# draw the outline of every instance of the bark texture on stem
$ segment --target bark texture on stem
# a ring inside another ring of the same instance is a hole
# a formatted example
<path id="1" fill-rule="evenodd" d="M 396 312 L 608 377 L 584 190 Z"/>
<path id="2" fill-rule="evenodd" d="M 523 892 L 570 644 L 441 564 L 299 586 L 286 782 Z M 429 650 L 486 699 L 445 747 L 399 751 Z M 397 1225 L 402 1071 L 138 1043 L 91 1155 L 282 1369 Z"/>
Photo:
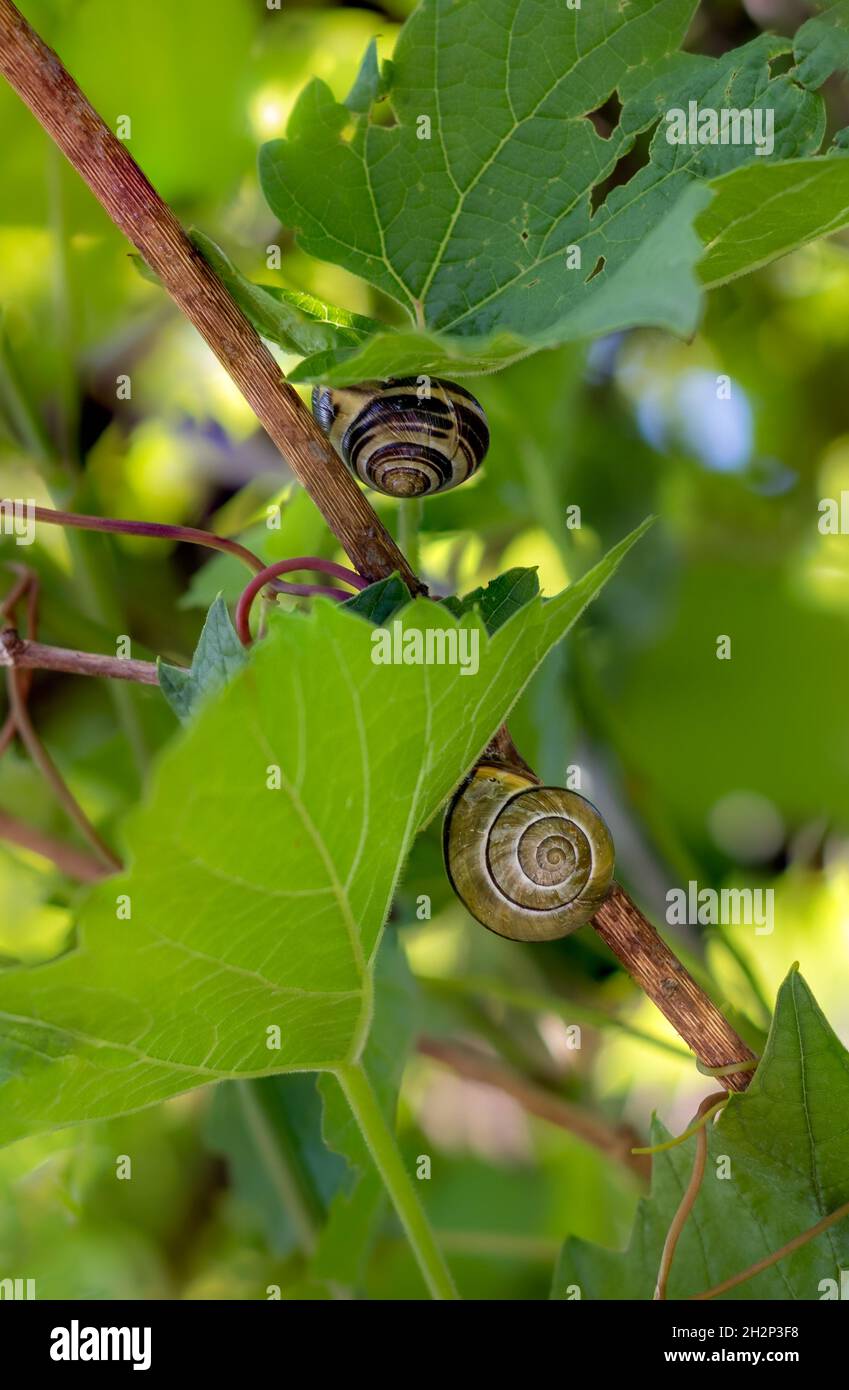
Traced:
<path id="1" fill-rule="evenodd" d="M 657 1006 L 706 1067 L 721 1067 L 730 1063 L 754 1060 L 755 1055 L 726 1020 L 621 887 L 615 883 L 610 894 L 592 920 L 593 927 L 627 969 L 632 978 Z M 751 1072 L 740 1072 L 718 1078 L 727 1090 L 744 1091 L 751 1080 Z"/>
<path id="2" fill-rule="evenodd" d="M 111 132 L 62 65 L 9 0 L 0 0 L 0 70 L 95 194 L 111 218 L 136 247 L 221 362 L 304 487 L 308 491 L 361 574 L 372 581 L 398 571 L 413 593 L 423 590 L 392 539 L 295 390 L 288 385 L 274 359 L 221 282 L 196 249 L 121 141 Z"/>

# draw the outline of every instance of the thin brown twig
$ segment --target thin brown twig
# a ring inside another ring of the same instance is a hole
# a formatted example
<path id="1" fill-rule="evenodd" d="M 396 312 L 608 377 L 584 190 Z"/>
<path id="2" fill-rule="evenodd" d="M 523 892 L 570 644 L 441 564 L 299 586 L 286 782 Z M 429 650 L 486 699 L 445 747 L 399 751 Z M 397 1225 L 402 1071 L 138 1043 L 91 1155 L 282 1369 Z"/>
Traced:
<path id="1" fill-rule="evenodd" d="M 467 1045 L 427 1036 L 418 1039 L 417 1051 L 449 1067 L 460 1076 L 497 1089 L 512 1097 L 528 1112 L 572 1133 L 582 1140 L 618 1161 L 645 1180 L 648 1173 L 648 1162 L 631 1154 L 634 1135 L 629 1128 L 615 1129 L 590 1112 L 533 1083 L 495 1058 Z"/>
<path id="2" fill-rule="evenodd" d="M 15 611 L 20 601 L 26 596 L 27 602 L 27 630 L 30 638 L 35 638 L 38 632 L 40 580 L 37 571 L 25 565 L 11 564 L 7 567 L 18 574 L 18 578 L 0 606 L 0 618 L 14 619 Z M 10 710 L 0 730 L 0 756 L 1 758 L 13 741 L 17 731 L 14 715 Z M 20 687 L 23 699 L 28 699 L 32 681 L 32 672 L 28 671 L 21 678 Z"/>
<path id="3" fill-rule="evenodd" d="M 13 627 L 0 630 L 0 667 L 15 668 L 24 672 L 37 669 L 51 670 L 58 672 L 130 681 L 148 685 L 158 685 L 158 673 L 155 663 L 132 658 L 121 658 L 54 646 L 21 638 Z"/>
<path id="4" fill-rule="evenodd" d="M 667 1233 L 662 1253 L 654 1296 L 654 1300 L 665 1300 L 672 1263 L 679 1240 L 698 1195 L 704 1177 L 707 1155 L 707 1122 L 699 1128 L 696 1137 L 696 1147 L 690 1180 Z M 705 1097 L 698 1107 L 697 1118 L 703 1119 L 719 1100 L 724 1102 L 728 1099 L 723 1091 Z"/>
<path id="5" fill-rule="evenodd" d="M 65 874 L 82 882 L 95 882 L 108 875 L 110 871 L 100 860 L 35 827 L 31 826 L 0 810 L 0 838 L 19 847 L 32 852 L 50 861 Z"/>
<path id="6" fill-rule="evenodd" d="M 123 866 L 120 861 L 102 838 L 70 791 L 60 773 L 35 730 L 19 685 L 21 675 L 13 667 L 7 671 L 7 691 L 17 730 L 30 756 L 50 786 L 57 800 L 110 872 L 120 872 Z"/>
<path id="7" fill-rule="evenodd" d="M 15 565 L 13 569 L 17 572 L 18 577 L 12 588 L 5 597 L 0 607 L 0 615 L 5 618 L 11 616 L 20 601 L 30 589 L 34 572 L 26 567 Z"/>
<path id="8" fill-rule="evenodd" d="M 147 522 L 129 519 L 107 518 L 49 508 L 34 506 L 32 512 L 35 519 L 48 524 L 85 530 L 155 539 L 165 539 L 194 544 L 229 554 L 242 561 L 255 573 L 264 568 L 266 561 L 238 542 L 198 528 L 155 522 Z"/>

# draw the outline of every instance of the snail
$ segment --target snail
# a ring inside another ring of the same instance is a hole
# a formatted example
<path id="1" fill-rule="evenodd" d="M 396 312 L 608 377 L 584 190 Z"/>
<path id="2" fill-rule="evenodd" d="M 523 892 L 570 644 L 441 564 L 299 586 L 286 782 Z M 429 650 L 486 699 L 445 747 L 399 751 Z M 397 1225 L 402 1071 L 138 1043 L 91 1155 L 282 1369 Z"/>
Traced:
<path id="1" fill-rule="evenodd" d="M 443 836 L 445 863 L 451 885 L 470 913 L 484 926 L 502 936 L 523 941 L 544 941 L 564 937 L 591 919 L 605 898 L 613 879 L 614 849 L 610 834 L 596 807 L 575 792 L 541 785 L 518 770 L 501 764 L 482 762 L 455 796 L 446 815 Z"/>
<path id="2" fill-rule="evenodd" d="M 379 492 L 404 499 L 447 491 L 468 479 L 481 464 L 489 444 L 489 432 L 483 407 L 461 386 L 442 380 L 430 379 L 426 396 L 419 385 L 426 378 L 406 377 L 337 388 L 316 385 L 312 397 L 312 413 L 349 469 L 364 483 Z"/>

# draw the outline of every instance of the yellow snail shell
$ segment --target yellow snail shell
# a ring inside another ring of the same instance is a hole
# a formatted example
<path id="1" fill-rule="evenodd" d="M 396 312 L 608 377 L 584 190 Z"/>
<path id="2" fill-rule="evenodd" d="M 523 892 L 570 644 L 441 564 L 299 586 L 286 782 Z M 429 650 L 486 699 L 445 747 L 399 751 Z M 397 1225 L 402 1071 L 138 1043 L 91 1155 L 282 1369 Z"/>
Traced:
<path id="1" fill-rule="evenodd" d="M 446 867 L 453 888 L 470 913 L 484 926 L 503 937 L 523 941 L 544 941 L 564 937 L 591 919 L 606 896 L 613 879 L 614 849 L 610 834 L 596 807 L 575 792 L 540 785 L 513 769 L 482 763 L 456 795 L 446 815 L 443 838 Z"/>
<path id="2" fill-rule="evenodd" d="M 418 377 L 407 377 L 346 387 L 315 386 L 312 397 L 312 413 L 351 472 L 369 487 L 385 494 L 401 498 L 418 497 L 449 490 L 469 478 L 481 464 L 489 444 L 489 432 L 483 407 L 461 386 L 444 380 L 430 379 L 427 395 L 421 392 Z"/>

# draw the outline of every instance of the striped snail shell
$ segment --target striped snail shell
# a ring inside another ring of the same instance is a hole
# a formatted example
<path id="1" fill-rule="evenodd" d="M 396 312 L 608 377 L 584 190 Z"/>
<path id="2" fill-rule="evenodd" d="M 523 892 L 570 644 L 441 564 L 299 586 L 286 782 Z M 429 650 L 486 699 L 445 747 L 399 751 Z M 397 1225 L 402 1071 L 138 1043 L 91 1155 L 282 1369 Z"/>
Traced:
<path id="1" fill-rule="evenodd" d="M 313 414 L 350 470 L 364 483 L 379 492 L 401 498 L 418 497 L 448 490 L 467 480 L 481 464 L 489 444 L 489 432 L 484 412 L 478 401 L 462 387 L 447 381 L 430 378 L 426 395 L 419 386 L 423 378 L 407 377 L 340 388 L 316 386 L 312 398 Z"/>
<path id="2" fill-rule="evenodd" d="M 516 770 L 482 762 L 454 798 L 446 816 L 443 838 L 446 867 L 452 886 L 470 913 L 484 926 L 502 936 L 521 941 L 546 941 L 566 936 L 591 919 L 605 898 L 613 879 L 614 849 L 610 833 L 594 805 L 570 790 L 541 786 Z"/>

